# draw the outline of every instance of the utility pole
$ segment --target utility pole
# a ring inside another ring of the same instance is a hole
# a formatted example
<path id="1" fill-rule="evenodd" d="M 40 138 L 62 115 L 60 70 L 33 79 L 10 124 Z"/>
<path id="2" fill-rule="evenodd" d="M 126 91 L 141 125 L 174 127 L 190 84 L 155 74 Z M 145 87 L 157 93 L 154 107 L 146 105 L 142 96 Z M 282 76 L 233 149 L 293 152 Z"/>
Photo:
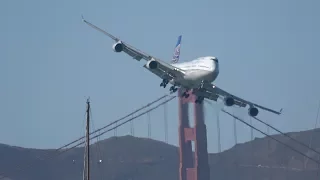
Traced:
<path id="1" fill-rule="evenodd" d="M 89 164 L 90 160 L 89 155 L 89 150 L 90 140 L 89 136 L 90 132 L 89 134 L 90 128 L 90 103 L 88 98 L 87 100 L 87 111 L 86 128 L 86 153 L 87 151 L 86 160 L 86 169 L 87 167 L 86 173 L 87 179 L 85 180 L 90 180 L 90 168 Z"/>

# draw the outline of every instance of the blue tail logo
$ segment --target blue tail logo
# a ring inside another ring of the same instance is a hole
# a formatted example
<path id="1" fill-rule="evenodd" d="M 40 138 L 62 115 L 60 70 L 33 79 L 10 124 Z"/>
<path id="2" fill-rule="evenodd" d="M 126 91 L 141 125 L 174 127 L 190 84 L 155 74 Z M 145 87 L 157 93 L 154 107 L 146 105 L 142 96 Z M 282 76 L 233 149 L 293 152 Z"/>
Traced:
<path id="1" fill-rule="evenodd" d="M 181 34 L 178 38 L 178 40 L 174 50 L 173 57 L 171 63 L 177 63 L 179 60 L 180 54 L 181 42 L 182 36 Z"/>

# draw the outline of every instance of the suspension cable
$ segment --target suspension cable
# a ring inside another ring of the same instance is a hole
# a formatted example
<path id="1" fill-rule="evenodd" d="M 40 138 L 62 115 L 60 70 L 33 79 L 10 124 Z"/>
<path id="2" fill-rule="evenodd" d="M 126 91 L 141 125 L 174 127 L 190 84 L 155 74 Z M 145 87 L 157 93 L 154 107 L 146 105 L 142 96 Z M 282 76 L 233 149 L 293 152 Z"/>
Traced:
<path id="1" fill-rule="evenodd" d="M 109 127 L 114 124 L 142 110 L 143 109 L 148 107 L 166 97 L 170 95 L 168 94 L 166 95 L 164 95 L 157 99 L 138 109 L 127 115 L 112 122 L 107 125 L 92 132 L 89 134 L 91 135 Z M 161 103 L 155 107 L 148 110 L 124 122 L 125 123 L 118 124 L 112 128 L 105 131 L 89 139 L 91 140 L 104 134 L 133 120 L 136 118 L 141 116 L 153 110 L 154 110 L 160 106 L 174 99 L 177 96 L 171 96 L 171 98 Z M 83 139 L 84 139 L 85 136 L 83 136 L 57 149 L 53 152 L 54 154 L 48 153 L 45 156 L 53 155 L 47 158 L 52 159 L 54 156 L 55 158 L 55 153 L 59 153 L 56 155 L 59 155 L 72 149 L 76 147 L 85 143 L 84 141 L 81 142 L 64 151 L 60 151 L 67 147 Z M 3 172 L 1 173 L 0 174 L 0 180 L 1 180 L 7 177 L 8 176 L 5 176 Z M 45 160 L 46 159 L 36 156 L 37 159 L 41 160 Z M 19 170 L 24 170 L 19 166 L 17 166 L 16 169 Z M 26 166 L 26 168 L 32 166 L 32 164 L 30 164 Z"/>
<path id="2" fill-rule="evenodd" d="M 98 134 L 90 138 L 90 140 L 91 140 L 100 136 L 104 135 L 104 134 L 113 130 L 131 121 L 152 111 L 167 103 L 175 98 L 176 98 L 176 96 L 172 96 L 172 97 L 165 101 L 164 101 L 156 106 L 145 111 L 121 123 L 116 126 L 113 127 Z M 86 142 L 81 142 L 75 145 L 70 148 L 66 149 L 65 150 L 60 152 L 59 155 L 68 151 L 77 147 L 78 146 L 79 146 L 85 143 Z"/>
<path id="3" fill-rule="evenodd" d="M 293 141 L 301 145 L 302 146 L 303 146 L 316 153 L 319 155 L 320 155 L 320 152 L 310 147 L 302 142 L 301 142 L 294 138 L 290 136 L 289 135 L 282 132 L 276 128 L 265 122 L 264 122 L 256 117 L 253 117 L 254 119 L 267 126 L 271 128 L 281 134 L 287 137 Z"/>
<path id="4" fill-rule="evenodd" d="M 228 112 L 223 109 L 221 109 L 221 111 L 231 116 L 232 117 L 233 117 L 243 123 L 259 132 L 272 139 L 283 145 L 299 154 L 315 162 L 315 163 L 320 164 L 320 162 L 306 155 L 298 150 L 297 150 L 291 146 L 275 138 L 260 130 L 253 126 L 241 119 L 236 116 L 235 116 Z"/>

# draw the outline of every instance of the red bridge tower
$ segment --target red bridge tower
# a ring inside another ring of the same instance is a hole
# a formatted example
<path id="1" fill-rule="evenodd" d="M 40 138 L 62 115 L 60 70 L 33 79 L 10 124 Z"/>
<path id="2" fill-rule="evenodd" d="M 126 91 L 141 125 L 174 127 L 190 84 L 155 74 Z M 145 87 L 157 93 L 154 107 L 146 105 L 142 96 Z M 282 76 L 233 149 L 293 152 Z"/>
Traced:
<path id="1" fill-rule="evenodd" d="M 210 180 L 210 173 L 208 160 L 207 143 L 207 132 L 205 123 L 204 118 L 204 114 L 203 103 L 199 104 L 194 103 L 196 96 L 191 93 L 188 98 L 181 97 L 182 92 L 178 89 L 179 103 L 179 138 L 180 152 L 179 150 L 180 158 L 180 166 L 179 168 L 180 180 Z M 189 119 L 188 106 L 189 103 L 192 103 L 194 107 L 194 127 L 190 127 L 189 123 Z M 193 159 L 192 146 L 191 141 L 195 141 L 195 153 Z"/>

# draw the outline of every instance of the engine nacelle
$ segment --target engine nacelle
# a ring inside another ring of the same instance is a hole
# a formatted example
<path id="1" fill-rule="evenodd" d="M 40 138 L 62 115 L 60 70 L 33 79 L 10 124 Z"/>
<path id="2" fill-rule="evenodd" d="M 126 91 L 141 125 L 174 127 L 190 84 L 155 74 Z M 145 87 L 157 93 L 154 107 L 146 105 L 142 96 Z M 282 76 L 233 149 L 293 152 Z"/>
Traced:
<path id="1" fill-rule="evenodd" d="M 257 108 L 253 107 L 250 107 L 248 110 L 248 114 L 253 117 L 257 116 L 259 112 Z"/>
<path id="2" fill-rule="evenodd" d="M 235 104 L 235 100 L 231 97 L 228 97 L 224 98 L 224 104 L 227 106 L 233 106 Z"/>
<path id="3" fill-rule="evenodd" d="M 123 51 L 123 44 L 120 42 L 118 42 L 113 45 L 113 49 L 115 52 L 119 52 Z"/>
<path id="4" fill-rule="evenodd" d="M 150 60 L 146 63 L 146 67 L 150 69 L 156 69 L 158 66 L 158 62 L 154 60 Z"/>

